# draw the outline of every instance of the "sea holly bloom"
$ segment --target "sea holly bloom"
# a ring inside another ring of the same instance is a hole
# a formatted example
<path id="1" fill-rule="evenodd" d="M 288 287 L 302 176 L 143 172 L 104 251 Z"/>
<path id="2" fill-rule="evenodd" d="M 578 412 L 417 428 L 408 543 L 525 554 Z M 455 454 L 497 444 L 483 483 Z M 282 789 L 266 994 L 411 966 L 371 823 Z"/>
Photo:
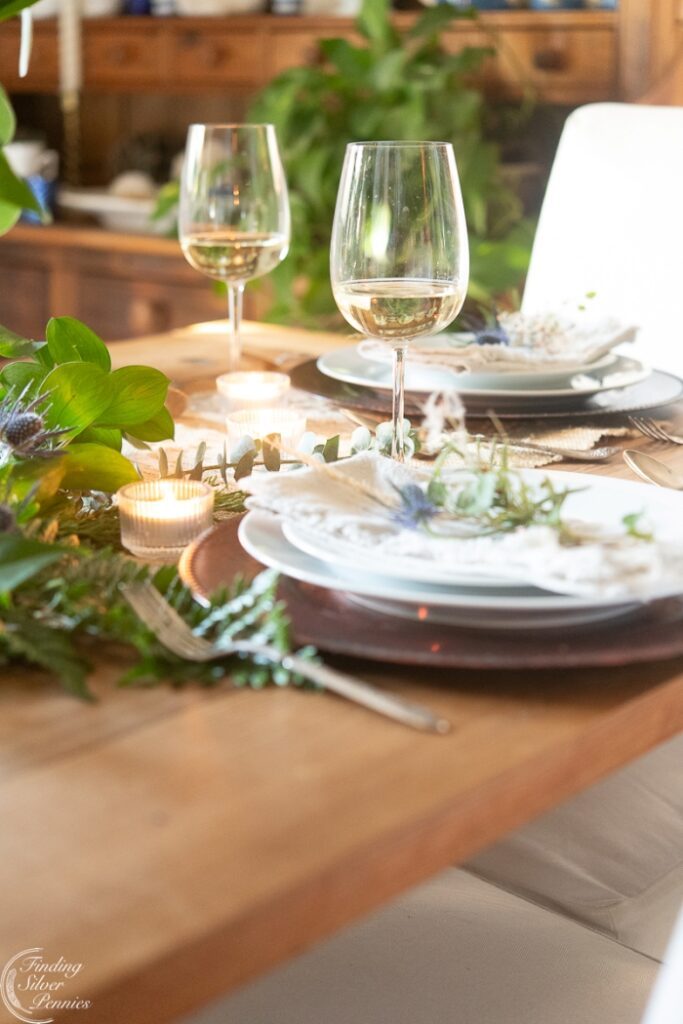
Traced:
<path id="1" fill-rule="evenodd" d="M 60 454 L 60 450 L 53 447 L 52 443 L 55 439 L 68 432 L 68 428 L 60 429 L 48 429 L 39 408 L 50 397 L 44 393 L 26 404 L 27 388 L 15 400 L 12 395 L 7 395 L 0 403 L 0 442 L 4 444 L 14 456 L 21 458 L 49 458 Z"/>
<path id="2" fill-rule="evenodd" d="M 432 520 L 440 511 L 436 504 L 427 496 L 418 484 L 409 484 L 395 488 L 401 499 L 401 505 L 391 512 L 391 519 L 395 524 L 407 529 L 417 529 Z"/>

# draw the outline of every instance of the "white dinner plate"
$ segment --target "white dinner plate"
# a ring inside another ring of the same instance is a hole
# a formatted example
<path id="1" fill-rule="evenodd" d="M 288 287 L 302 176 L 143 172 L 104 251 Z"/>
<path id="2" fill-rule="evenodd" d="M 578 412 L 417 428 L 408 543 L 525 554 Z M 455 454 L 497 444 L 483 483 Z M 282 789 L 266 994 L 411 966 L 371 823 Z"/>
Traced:
<path id="1" fill-rule="evenodd" d="M 355 570 L 347 574 L 337 571 L 331 566 L 299 550 L 285 538 L 280 520 L 266 512 L 252 511 L 241 521 L 238 537 L 244 549 L 259 562 L 301 582 L 343 592 L 375 609 L 399 616 L 489 629 L 534 629 L 563 628 L 591 623 L 635 612 L 639 606 L 636 602 L 621 602 L 554 595 L 532 587 L 517 588 L 513 593 L 507 588 L 490 588 L 483 592 L 481 588 L 425 586 Z"/>
<path id="2" fill-rule="evenodd" d="M 652 371 L 638 361 L 629 357 L 612 354 L 579 372 L 548 375 L 540 374 L 458 374 L 448 369 L 406 362 L 406 391 L 414 393 L 429 393 L 451 389 L 472 400 L 504 399 L 516 402 L 541 398 L 559 399 L 589 397 L 604 391 L 627 387 L 645 380 Z M 392 370 L 390 365 L 363 357 L 354 346 L 347 346 L 321 355 L 317 361 L 318 368 L 324 375 L 347 384 L 379 390 L 392 390 Z"/>

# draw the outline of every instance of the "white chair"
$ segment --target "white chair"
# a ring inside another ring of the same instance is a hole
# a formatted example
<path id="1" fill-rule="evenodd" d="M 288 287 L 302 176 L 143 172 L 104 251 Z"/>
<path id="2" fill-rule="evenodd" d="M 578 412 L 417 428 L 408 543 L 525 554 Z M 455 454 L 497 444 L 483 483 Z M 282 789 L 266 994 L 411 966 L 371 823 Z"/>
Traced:
<path id="1" fill-rule="evenodd" d="M 598 929 L 627 947 L 657 960 L 661 959 L 683 897 L 683 736 L 667 743 L 476 856 L 465 866 L 487 881 Z"/>
<path id="2" fill-rule="evenodd" d="M 524 311 L 550 310 L 565 302 L 578 304 L 587 292 L 597 292 L 590 304 L 642 328 L 635 344 L 624 347 L 656 366 L 683 374 L 683 321 L 679 319 L 683 260 L 683 108 L 596 104 L 577 109 L 566 121 L 543 202 L 523 302 Z M 660 959 L 678 906 L 683 900 L 683 736 L 476 857 L 468 867 L 487 880 L 604 931 L 634 949 Z"/>
<path id="3" fill-rule="evenodd" d="M 562 303 L 578 304 L 588 292 L 597 292 L 590 305 L 641 327 L 637 342 L 627 349 L 650 364 L 683 375 L 683 324 L 680 301 L 683 259 L 683 108 L 604 103 L 581 107 L 568 117 L 555 158 L 540 217 L 522 307 L 529 312 L 555 308 Z"/>
<path id="4" fill-rule="evenodd" d="M 383 910 L 198 1015 L 184 1024 L 639 1024 L 659 965 L 587 928 L 483 882 L 462 871 L 452 869 Z"/>
<path id="5" fill-rule="evenodd" d="M 679 915 L 677 925 L 667 951 L 664 966 L 659 974 L 642 1024 L 679 1024 L 683 1018 L 683 908 Z"/>

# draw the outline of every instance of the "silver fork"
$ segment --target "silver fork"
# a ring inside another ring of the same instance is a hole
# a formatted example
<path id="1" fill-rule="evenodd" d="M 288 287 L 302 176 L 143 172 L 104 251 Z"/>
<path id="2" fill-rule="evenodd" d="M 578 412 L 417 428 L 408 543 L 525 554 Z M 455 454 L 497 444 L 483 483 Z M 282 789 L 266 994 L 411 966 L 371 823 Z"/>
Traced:
<path id="1" fill-rule="evenodd" d="M 515 450 L 524 450 L 535 453 L 561 456 L 573 461 L 590 462 L 604 461 L 617 453 L 620 449 L 616 447 L 605 446 L 587 450 L 581 450 L 549 445 L 522 440 L 503 439 L 498 440 L 500 445 Z M 480 434 L 469 435 L 471 439 L 486 441 L 490 443 L 493 439 Z"/>
<path id="2" fill-rule="evenodd" d="M 644 435 L 651 439 L 659 442 L 670 443 L 676 445 L 683 445 L 683 437 L 669 433 L 657 421 L 650 417 L 635 417 L 629 417 L 629 423 L 637 430 Z"/>
<path id="3" fill-rule="evenodd" d="M 444 718 L 436 715 L 428 709 L 318 663 L 314 663 L 293 653 L 283 653 L 274 647 L 245 640 L 233 640 L 220 644 L 215 644 L 195 635 L 179 615 L 148 580 L 141 583 L 124 585 L 120 588 L 125 598 L 141 620 L 151 629 L 166 648 L 186 660 L 204 662 L 235 654 L 255 655 L 282 667 L 332 692 L 403 724 L 422 731 L 443 734 L 450 731 L 450 723 Z"/>

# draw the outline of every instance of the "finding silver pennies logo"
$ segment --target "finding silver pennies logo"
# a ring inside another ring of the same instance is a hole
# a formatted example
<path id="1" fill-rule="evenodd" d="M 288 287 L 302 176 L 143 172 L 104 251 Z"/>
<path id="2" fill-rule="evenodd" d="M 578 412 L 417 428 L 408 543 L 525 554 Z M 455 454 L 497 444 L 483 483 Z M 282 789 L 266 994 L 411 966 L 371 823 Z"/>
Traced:
<path id="1" fill-rule="evenodd" d="M 46 959 L 41 948 L 23 950 L 11 958 L 6 964 L 0 976 L 0 996 L 5 1006 L 15 1018 L 28 1024 L 51 1024 L 55 1019 L 50 1013 L 61 1010 L 89 1009 L 92 1001 L 71 994 L 73 986 L 69 984 L 82 970 L 84 964 L 68 962 L 61 956 L 56 960 Z"/>

